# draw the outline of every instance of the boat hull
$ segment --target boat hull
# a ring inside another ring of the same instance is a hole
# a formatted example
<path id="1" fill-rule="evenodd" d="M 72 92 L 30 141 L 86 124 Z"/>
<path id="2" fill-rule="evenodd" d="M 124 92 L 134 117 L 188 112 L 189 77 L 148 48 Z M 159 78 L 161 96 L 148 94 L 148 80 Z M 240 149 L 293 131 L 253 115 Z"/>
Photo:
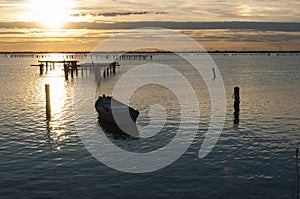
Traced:
<path id="1" fill-rule="evenodd" d="M 130 124 L 131 122 L 136 123 L 136 121 L 139 115 L 138 111 L 110 97 L 102 96 L 104 97 L 99 97 L 95 104 L 95 107 L 98 113 L 98 118 L 110 123 L 117 124 L 115 123 L 122 124 Z M 115 118 L 117 118 L 117 122 L 116 120 Z"/>

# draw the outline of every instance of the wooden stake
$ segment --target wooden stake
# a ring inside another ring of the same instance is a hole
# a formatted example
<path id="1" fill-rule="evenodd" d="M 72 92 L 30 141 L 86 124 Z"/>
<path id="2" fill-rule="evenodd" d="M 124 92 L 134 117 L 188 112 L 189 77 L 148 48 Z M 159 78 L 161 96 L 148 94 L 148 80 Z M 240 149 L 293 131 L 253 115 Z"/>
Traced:
<path id="1" fill-rule="evenodd" d="M 235 116 L 234 123 L 235 125 L 239 124 L 239 120 L 240 108 L 240 89 L 239 87 L 235 87 L 234 90 L 234 111 L 235 109 L 234 114 L 234 118 Z"/>
<path id="2" fill-rule="evenodd" d="M 50 94 L 50 85 L 48 84 L 45 85 L 46 99 L 46 116 L 48 121 L 52 120 L 51 119 L 51 109 Z"/>
<path id="3" fill-rule="evenodd" d="M 116 62 L 114 62 L 113 65 L 113 74 L 117 73 L 116 72 Z"/>
<path id="4" fill-rule="evenodd" d="M 234 90 L 234 100 L 235 98 L 234 107 L 235 111 L 239 113 L 240 111 L 240 89 L 239 87 L 235 87 Z"/>
<path id="5" fill-rule="evenodd" d="M 40 70 L 40 75 L 42 75 L 44 70 L 44 65 L 43 64 L 39 64 Z"/>
<path id="6" fill-rule="evenodd" d="M 66 64 L 64 64 L 64 68 L 65 80 L 68 80 L 69 66 Z"/>

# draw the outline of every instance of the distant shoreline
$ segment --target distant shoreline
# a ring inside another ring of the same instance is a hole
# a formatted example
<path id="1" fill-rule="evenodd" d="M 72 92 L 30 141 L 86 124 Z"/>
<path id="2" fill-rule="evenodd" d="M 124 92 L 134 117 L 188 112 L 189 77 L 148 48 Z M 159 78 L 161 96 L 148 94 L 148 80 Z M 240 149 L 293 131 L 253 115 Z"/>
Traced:
<path id="1" fill-rule="evenodd" d="M 295 51 L 291 50 L 293 51 L 220 51 L 216 50 L 216 51 L 177 51 L 173 52 L 163 51 L 144 51 L 124 52 L 120 52 L 116 51 L 108 52 L 101 51 L 95 52 L 84 51 L 70 52 L 59 51 L 55 52 L 51 51 L 47 52 L 48 51 L 40 52 L 26 51 L 4 52 L 0 52 L 0 54 L 80 54 L 99 53 L 120 53 L 125 54 L 123 53 L 134 54 L 144 54 L 163 53 L 161 54 L 168 53 L 200 53 L 219 54 L 233 53 L 242 54 L 252 54 L 257 53 L 255 54 L 263 53 L 261 54 L 272 53 L 276 53 L 280 54 L 287 53 L 300 53 L 300 50 Z"/>

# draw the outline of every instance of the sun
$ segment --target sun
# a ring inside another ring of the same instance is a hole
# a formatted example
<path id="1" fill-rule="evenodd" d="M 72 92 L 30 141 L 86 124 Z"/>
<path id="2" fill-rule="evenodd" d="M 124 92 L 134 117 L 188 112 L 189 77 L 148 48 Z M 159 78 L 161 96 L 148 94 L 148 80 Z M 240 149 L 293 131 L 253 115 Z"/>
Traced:
<path id="1" fill-rule="evenodd" d="M 71 12 L 73 5 L 73 4 L 72 0 L 30 0 L 26 6 L 27 14 L 26 12 L 25 17 L 24 17 L 26 21 L 35 22 L 39 22 L 48 28 L 58 28 L 62 27 L 64 23 L 68 21 L 70 18 Z"/>

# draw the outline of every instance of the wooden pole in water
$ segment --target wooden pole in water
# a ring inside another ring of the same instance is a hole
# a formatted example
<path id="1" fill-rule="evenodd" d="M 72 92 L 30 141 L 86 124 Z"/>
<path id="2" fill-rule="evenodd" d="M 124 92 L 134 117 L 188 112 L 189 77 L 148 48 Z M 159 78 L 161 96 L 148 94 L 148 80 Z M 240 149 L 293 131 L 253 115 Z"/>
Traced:
<path id="1" fill-rule="evenodd" d="M 114 62 L 113 65 L 113 74 L 117 73 L 116 72 L 116 62 Z"/>
<path id="2" fill-rule="evenodd" d="M 106 68 L 107 76 L 111 75 L 110 74 L 109 71 L 109 67 Z"/>
<path id="3" fill-rule="evenodd" d="M 240 106 L 240 89 L 239 87 L 235 87 L 234 90 L 234 115 L 235 118 L 234 123 L 235 125 L 239 124 L 239 120 Z"/>
<path id="4" fill-rule="evenodd" d="M 43 64 L 39 64 L 40 70 L 40 75 L 43 75 L 44 67 L 44 65 Z"/>
<path id="5" fill-rule="evenodd" d="M 45 85 L 46 99 L 46 116 L 48 121 L 51 120 L 51 109 L 50 94 L 50 85 L 48 84 Z"/>
<path id="6" fill-rule="evenodd" d="M 64 64 L 64 68 L 65 80 L 68 80 L 69 66 L 66 64 Z"/>

